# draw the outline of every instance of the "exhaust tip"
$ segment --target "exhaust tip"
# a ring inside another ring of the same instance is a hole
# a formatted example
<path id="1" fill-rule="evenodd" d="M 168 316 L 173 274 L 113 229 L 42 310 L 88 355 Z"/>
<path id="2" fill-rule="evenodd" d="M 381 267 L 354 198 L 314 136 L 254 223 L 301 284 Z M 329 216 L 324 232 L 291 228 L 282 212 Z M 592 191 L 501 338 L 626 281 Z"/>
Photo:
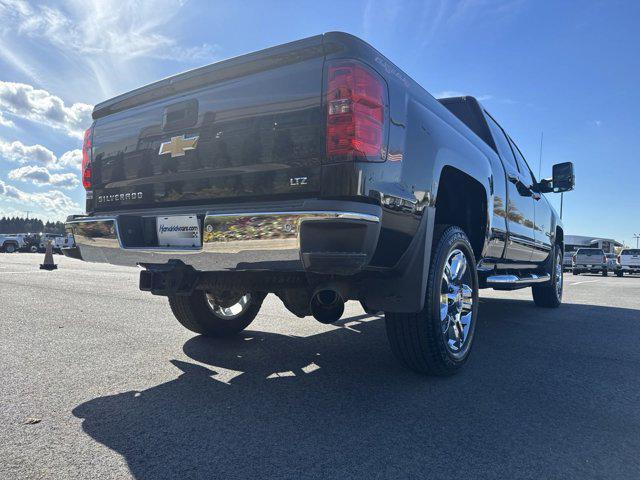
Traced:
<path id="1" fill-rule="evenodd" d="M 340 295 L 334 290 L 326 289 L 316 292 L 310 301 L 310 309 L 314 318 L 321 323 L 326 324 L 330 324 L 334 323 L 340 319 L 344 311 L 344 301 Z"/>

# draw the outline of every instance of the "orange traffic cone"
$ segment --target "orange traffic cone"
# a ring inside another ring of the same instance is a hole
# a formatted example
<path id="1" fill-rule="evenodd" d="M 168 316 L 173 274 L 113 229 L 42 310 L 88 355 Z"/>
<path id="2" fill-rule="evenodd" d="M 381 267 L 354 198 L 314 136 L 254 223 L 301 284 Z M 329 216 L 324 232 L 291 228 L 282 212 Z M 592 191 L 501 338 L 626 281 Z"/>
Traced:
<path id="1" fill-rule="evenodd" d="M 52 244 L 50 240 L 49 240 L 46 247 L 44 262 L 43 264 L 40 264 L 40 269 L 47 270 L 54 270 L 58 268 L 53 259 L 53 253 Z"/>

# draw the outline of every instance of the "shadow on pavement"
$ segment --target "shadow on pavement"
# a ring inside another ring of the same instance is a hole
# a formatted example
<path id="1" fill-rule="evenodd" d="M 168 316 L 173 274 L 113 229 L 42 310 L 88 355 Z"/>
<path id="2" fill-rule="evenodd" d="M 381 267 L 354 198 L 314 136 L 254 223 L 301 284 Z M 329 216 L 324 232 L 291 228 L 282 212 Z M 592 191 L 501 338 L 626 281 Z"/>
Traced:
<path id="1" fill-rule="evenodd" d="M 176 379 L 142 391 L 99 397 L 78 406 L 72 413 L 83 420 L 83 428 L 92 438 L 123 455 L 136 479 L 187 478 L 492 478 L 636 478 L 639 470 L 640 422 L 638 413 L 640 316 L 637 310 L 570 304 L 556 310 L 537 309 L 528 301 L 482 299 L 475 349 L 468 367 L 460 375 L 447 379 L 427 378 L 405 371 L 394 361 L 386 344 L 383 320 L 364 316 L 342 321 L 349 326 L 305 338 L 251 331 L 238 339 L 222 341 L 195 337 L 185 343 L 183 352 L 197 363 L 172 360 L 179 372 Z"/>

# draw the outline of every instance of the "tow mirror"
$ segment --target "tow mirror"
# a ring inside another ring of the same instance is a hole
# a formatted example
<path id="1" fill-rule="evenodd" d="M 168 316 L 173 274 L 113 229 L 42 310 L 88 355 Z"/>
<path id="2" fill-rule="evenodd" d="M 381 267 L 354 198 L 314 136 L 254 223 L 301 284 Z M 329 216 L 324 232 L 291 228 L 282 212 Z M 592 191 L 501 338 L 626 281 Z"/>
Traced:
<path id="1" fill-rule="evenodd" d="M 552 168 L 552 182 L 553 192 L 558 193 L 573 190 L 575 184 L 575 180 L 573 164 L 572 162 L 565 162 L 563 163 L 555 164 Z"/>

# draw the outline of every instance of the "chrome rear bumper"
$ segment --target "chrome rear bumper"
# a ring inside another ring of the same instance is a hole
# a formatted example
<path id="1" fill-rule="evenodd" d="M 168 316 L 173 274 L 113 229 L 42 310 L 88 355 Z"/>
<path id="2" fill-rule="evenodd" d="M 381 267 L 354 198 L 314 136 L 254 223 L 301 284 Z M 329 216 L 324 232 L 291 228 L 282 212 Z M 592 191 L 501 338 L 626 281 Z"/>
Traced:
<path id="1" fill-rule="evenodd" d="M 640 265 L 630 266 L 632 265 L 623 265 L 617 268 L 619 269 L 616 270 L 621 270 L 627 272 L 636 271 L 640 271 Z"/>
<path id="2" fill-rule="evenodd" d="M 140 235 L 135 230 L 144 218 L 155 225 L 155 217 L 165 215 L 165 212 L 149 212 L 138 216 L 126 215 L 83 217 L 67 220 L 66 229 L 75 236 L 76 250 L 65 248 L 65 254 L 87 261 L 132 266 L 142 263 L 164 263 L 170 260 L 179 260 L 201 271 L 247 270 L 312 271 L 322 273 L 354 273 L 367 265 L 374 253 L 380 229 L 381 211 L 377 206 L 355 204 L 358 208 L 343 210 L 320 210 L 237 212 L 220 213 L 208 211 L 198 214 L 202 235 L 202 248 L 167 248 L 146 242 L 144 246 L 130 239 Z"/>

